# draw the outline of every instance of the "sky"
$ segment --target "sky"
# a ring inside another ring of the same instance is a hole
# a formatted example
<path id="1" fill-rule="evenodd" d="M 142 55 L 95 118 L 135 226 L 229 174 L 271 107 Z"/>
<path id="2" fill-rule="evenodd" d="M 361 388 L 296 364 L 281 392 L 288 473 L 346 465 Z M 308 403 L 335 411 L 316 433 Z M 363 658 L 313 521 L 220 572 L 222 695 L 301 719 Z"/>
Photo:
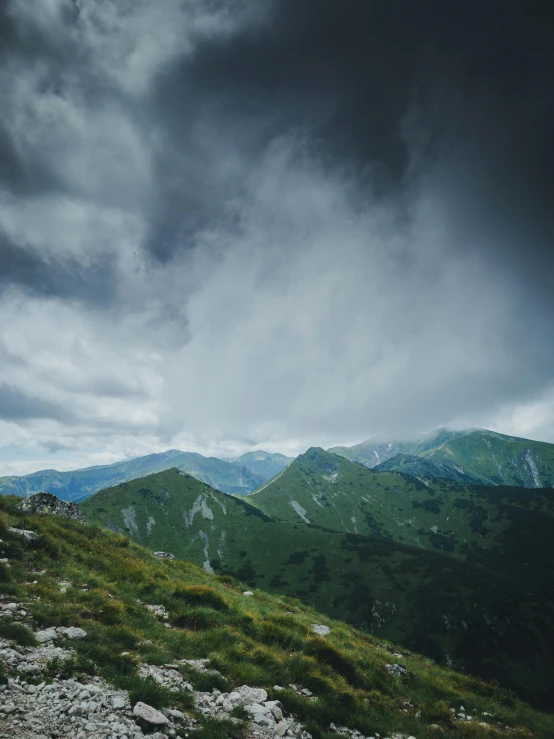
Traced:
<path id="1" fill-rule="evenodd" d="M 164 0 L 4 0 L 0 7 L 0 475 L 24 473 L 46 467 L 69 469 L 174 448 L 228 457 L 256 447 L 295 455 L 310 446 L 355 443 L 367 438 L 404 438 L 442 426 L 461 428 L 473 426 L 554 442 L 554 185 L 552 20 L 547 2 L 492 0 L 445 3 L 441 0 Z"/>

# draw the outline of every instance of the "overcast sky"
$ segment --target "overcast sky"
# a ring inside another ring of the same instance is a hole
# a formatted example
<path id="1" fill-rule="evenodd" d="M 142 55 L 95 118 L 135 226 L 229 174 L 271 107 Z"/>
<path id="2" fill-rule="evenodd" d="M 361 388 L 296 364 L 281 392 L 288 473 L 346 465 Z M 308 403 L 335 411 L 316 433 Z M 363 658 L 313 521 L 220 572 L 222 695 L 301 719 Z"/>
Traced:
<path id="1" fill-rule="evenodd" d="M 372 436 L 395 439 L 442 426 L 480 426 L 554 442 L 553 75 L 550 24 L 542 2 L 491 0 L 449 3 L 435 0 L 3 0 L 0 11 L 0 474 L 21 473 L 45 467 L 64 469 L 174 448 L 226 456 L 256 447 L 296 454 L 311 445 L 353 443 Z"/>

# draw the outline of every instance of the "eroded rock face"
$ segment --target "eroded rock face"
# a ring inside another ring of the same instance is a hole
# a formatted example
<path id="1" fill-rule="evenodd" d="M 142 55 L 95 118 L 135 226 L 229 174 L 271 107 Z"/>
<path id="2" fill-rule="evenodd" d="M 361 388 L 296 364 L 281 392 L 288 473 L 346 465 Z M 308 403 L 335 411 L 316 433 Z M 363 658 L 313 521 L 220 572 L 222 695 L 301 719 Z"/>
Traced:
<path id="1" fill-rule="evenodd" d="M 75 503 L 63 501 L 58 498 L 53 494 L 45 492 L 39 492 L 24 499 L 16 506 L 20 510 L 29 513 L 45 515 L 51 515 L 69 518 L 85 524 L 85 519 Z"/>

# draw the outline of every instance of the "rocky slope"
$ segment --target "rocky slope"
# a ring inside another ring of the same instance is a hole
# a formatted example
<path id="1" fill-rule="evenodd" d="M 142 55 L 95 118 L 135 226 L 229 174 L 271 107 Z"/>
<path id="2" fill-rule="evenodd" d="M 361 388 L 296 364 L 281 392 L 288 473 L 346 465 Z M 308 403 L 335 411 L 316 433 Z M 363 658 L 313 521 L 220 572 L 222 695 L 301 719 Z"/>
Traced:
<path id="1" fill-rule="evenodd" d="M 329 451 L 372 468 L 377 467 L 391 471 L 408 471 L 428 479 L 430 475 L 447 479 L 470 482 L 493 486 L 500 485 L 532 488 L 545 487 L 554 487 L 554 445 L 505 435 L 483 429 L 464 431 L 451 431 L 440 429 L 414 441 L 406 441 L 379 443 L 369 440 L 351 447 L 334 447 Z M 432 464 L 428 469 L 423 463 L 419 467 L 411 460 L 412 470 L 406 470 L 406 456 L 419 457 Z"/>
<path id="2" fill-rule="evenodd" d="M 485 739 L 506 736 L 516 739 L 545 738 L 552 735 L 552 718 L 533 710 L 496 686 L 440 667 L 426 659 L 323 616 L 286 597 L 247 591 L 231 578 L 213 576 L 188 563 L 162 560 L 120 535 L 91 528 L 67 518 L 22 514 L 8 498 L 0 501 L 0 533 L 7 560 L 0 565 L 0 736 L 16 739 L 108 737 L 114 739 L 185 737 L 192 739 L 243 739 L 256 736 L 304 739 L 337 738 L 428 739 L 432 737 Z M 33 531 L 30 540 L 13 531 Z"/>
<path id="3" fill-rule="evenodd" d="M 98 493 L 80 505 L 87 520 L 127 535 L 155 551 L 161 550 L 203 566 L 206 571 L 233 576 L 253 587 L 294 596 L 322 611 L 409 646 L 447 664 L 490 677 L 497 677 L 527 696 L 530 675 L 536 685 L 543 684 L 554 667 L 550 656 L 553 648 L 551 611 L 545 610 L 544 580 L 535 588 L 502 571 L 460 561 L 431 546 L 427 550 L 397 541 L 372 519 L 366 536 L 304 523 L 305 512 L 288 504 L 289 486 L 272 492 L 274 486 L 307 464 L 312 475 L 314 455 L 325 464 L 344 466 L 344 470 L 381 479 L 376 473 L 318 449 L 298 459 L 263 491 L 245 499 L 225 495 L 176 470 L 153 475 Z M 267 493 L 269 500 L 277 499 L 284 507 L 283 519 L 290 514 L 291 520 L 278 520 L 279 510 L 273 517 L 248 503 Z M 335 467 L 326 467 L 316 474 L 333 479 Z M 358 494 L 355 485 L 344 488 L 352 499 Z M 314 506 L 314 510 L 326 510 L 323 496 Z M 417 492 L 418 481 L 411 479 L 405 482 Z M 549 549 L 541 548 L 543 568 Z M 390 489 L 376 492 L 401 497 Z M 342 519 L 347 520 L 350 513 L 344 508 Z M 536 698 L 543 688 L 532 688 Z M 314 482 L 308 490 L 319 492 Z"/>

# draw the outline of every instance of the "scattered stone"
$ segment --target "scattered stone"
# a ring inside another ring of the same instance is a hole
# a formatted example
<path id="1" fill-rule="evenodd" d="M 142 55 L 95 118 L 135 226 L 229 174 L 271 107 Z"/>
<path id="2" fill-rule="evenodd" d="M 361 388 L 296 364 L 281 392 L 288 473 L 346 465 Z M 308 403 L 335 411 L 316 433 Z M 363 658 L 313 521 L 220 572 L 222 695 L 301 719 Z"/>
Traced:
<path id="1" fill-rule="evenodd" d="M 255 594 L 251 591 L 245 591 L 242 593 L 244 597 L 245 596 L 249 597 L 254 595 Z"/>
<path id="2" fill-rule="evenodd" d="M 312 624 L 312 631 L 317 634 L 322 635 L 326 635 L 330 633 L 330 629 L 328 626 L 321 624 Z"/>
<path id="3" fill-rule="evenodd" d="M 17 509 L 29 513 L 45 515 L 51 515 L 70 518 L 85 524 L 85 520 L 75 503 L 63 501 L 58 498 L 53 494 L 45 492 L 39 492 L 23 500 L 17 505 Z"/>

